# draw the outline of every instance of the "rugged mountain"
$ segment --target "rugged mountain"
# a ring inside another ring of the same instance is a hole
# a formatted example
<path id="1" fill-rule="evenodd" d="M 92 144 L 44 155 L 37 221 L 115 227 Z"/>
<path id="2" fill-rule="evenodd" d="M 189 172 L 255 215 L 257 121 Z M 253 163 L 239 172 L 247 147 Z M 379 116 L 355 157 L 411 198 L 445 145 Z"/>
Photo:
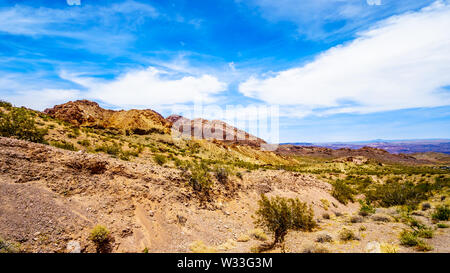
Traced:
<path id="1" fill-rule="evenodd" d="M 226 143 L 230 143 L 253 146 L 254 147 L 261 147 L 262 144 L 267 144 L 264 140 L 219 120 L 215 120 L 211 121 L 199 118 L 191 120 L 187 118 L 177 115 L 171 115 L 166 119 L 174 124 L 172 128 L 185 135 L 189 135 L 197 138 L 215 140 L 219 140 Z"/>
<path id="2" fill-rule="evenodd" d="M 359 149 L 342 148 L 338 149 L 333 149 L 324 147 L 310 146 L 284 145 L 280 145 L 276 152 L 277 154 L 284 155 L 291 155 L 308 156 L 330 158 L 339 158 L 348 157 L 350 162 L 355 157 L 363 157 L 381 162 L 396 163 L 407 163 L 426 164 L 431 162 L 424 158 L 415 157 L 411 155 L 401 154 L 392 154 L 382 149 L 365 146 Z"/>
<path id="3" fill-rule="evenodd" d="M 74 125 L 86 127 L 116 129 L 122 131 L 131 132 L 137 134 L 147 134 L 153 132 L 169 132 L 170 122 L 166 121 L 161 115 L 154 111 L 149 109 L 143 110 L 126 110 L 115 111 L 101 108 L 98 103 L 86 100 L 79 100 L 55 106 L 52 108 L 43 111 L 52 117 L 69 122 Z"/>

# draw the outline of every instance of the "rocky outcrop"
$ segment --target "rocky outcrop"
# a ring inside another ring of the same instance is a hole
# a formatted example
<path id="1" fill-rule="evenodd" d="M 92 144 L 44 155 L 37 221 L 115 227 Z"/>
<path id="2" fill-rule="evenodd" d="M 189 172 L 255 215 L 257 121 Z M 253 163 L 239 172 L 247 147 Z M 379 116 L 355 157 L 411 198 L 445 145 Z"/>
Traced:
<path id="1" fill-rule="evenodd" d="M 243 145 L 247 145 L 255 147 L 261 147 L 262 144 L 266 144 L 265 141 L 255 136 L 219 120 L 215 120 L 211 121 L 199 118 L 191 120 L 187 118 L 177 115 L 172 115 L 166 118 L 172 123 L 172 129 L 177 132 L 199 139 L 204 139 L 220 141 L 225 143 L 229 143 Z"/>
<path id="2" fill-rule="evenodd" d="M 146 134 L 155 132 L 164 133 L 169 133 L 170 122 L 166 121 L 161 115 L 154 111 L 149 109 L 143 110 L 125 110 L 115 111 L 101 108 L 98 103 L 86 100 L 79 100 L 76 101 L 54 106 L 53 108 L 47 109 L 44 112 L 53 117 L 70 123 L 76 126 L 82 126 L 86 127 L 115 129 L 137 134 Z"/>

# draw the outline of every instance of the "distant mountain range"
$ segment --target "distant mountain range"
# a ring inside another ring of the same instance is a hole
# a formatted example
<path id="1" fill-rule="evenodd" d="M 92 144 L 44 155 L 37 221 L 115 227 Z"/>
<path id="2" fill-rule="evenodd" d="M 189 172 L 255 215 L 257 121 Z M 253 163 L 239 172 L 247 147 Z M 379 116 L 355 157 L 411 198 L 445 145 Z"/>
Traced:
<path id="1" fill-rule="evenodd" d="M 382 149 L 387 151 L 391 153 L 398 154 L 400 153 L 409 154 L 431 152 L 436 152 L 441 153 L 450 154 L 450 139 L 436 139 L 416 140 L 374 140 L 370 141 L 348 142 L 322 143 L 305 143 L 301 142 L 295 143 L 282 143 L 285 144 L 301 146 L 313 146 L 324 147 L 334 149 L 348 148 L 353 149 L 359 149 L 366 146 L 369 147 Z"/>

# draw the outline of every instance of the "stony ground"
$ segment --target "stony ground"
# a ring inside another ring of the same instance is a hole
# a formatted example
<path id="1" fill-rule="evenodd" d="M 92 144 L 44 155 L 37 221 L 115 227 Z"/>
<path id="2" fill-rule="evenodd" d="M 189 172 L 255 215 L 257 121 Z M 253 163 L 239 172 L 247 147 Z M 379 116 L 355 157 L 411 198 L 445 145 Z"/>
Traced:
<path id="1" fill-rule="evenodd" d="M 394 209 L 379 209 L 375 215 L 361 218 L 359 223 L 351 223 L 350 218 L 358 213 L 359 204 L 342 205 L 330 195 L 331 185 L 310 175 L 274 170 L 243 172 L 242 180 L 233 176 L 226 185 L 217 185 L 209 198 L 200 198 L 187 183 L 182 171 L 147 163 L 137 163 L 124 161 L 101 154 L 68 151 L 44 145 L 6 138 L 0 138 L 0 237 L 11 242 L 20 243 L 21 250 L 28 252 L 67 252 L 71 251 L 96 252 L 94 244 L 88 240 L 90 230 L 97 224 L 105 225 L 113 233 L 109 251 L 116 252 L 165 252 L 214 251 L 223 252 L 250 252 L 252 248 L 264 243 L 251 234 L 255 233 L 252 216 L 257 208 L 257 202 L 261 193 L 298 198 L 312 206 L 320 227 L 312 232 L 289 232 L 283 251 L 291 252 L 314 252 L 323 251 L 340 252 L 366 252 L 372 249 L 396 249 L 401 252 L 410 252 L 414 249 L 399 246 L 398 234 L 407 226 L 396 221 L 398 212 Z M 440 229 L 435 232 L 435 238 L 426 240 L 434 247 L 433 252 L 450 252 L 450 229 Z M 343 227 L 352 230 L 358 239 L 342 243 L 338 236 Z M 415 216 L 429 224 L 429 210 Z M 329 235 L 333 241 L 322 243 L 316 242 L 317 237 Z M 329 214 L 331 219 L 324 219 L 323 214 Z M 282 251 L 280 247 L 271 251 Z"/>

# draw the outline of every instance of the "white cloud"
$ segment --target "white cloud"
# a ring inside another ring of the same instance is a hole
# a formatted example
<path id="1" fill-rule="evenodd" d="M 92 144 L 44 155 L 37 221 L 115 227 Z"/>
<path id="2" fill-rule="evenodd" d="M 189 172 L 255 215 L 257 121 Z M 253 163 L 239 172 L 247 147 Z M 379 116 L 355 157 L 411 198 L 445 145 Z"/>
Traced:
<path id="1" fill-rule="evenodd" d="M 15 105 L 20 106 L 25 106 L 29 108 L 39 110 L 43 110 L 54 105 L 67 102 L 71 100 L 74 100 L 80 97 L 80 91 L 73 89 L 44 89 L 40 90 L 34 90 L 20 91 L 13 93 L 2 95 L 2 99 L 11 102 Z"/>
<path id="2" fill-rule="evenodd" d="M 201 100 L 206 103 L 210 103 L 215 101 L 215 95 L 227 89 L 227 84 L 219 81 L 216 77 L 206 74 L 195 76 L 180 76 L 175 78 L 171 73 L 151 67 L 146 69 L 131 71 L 123 75 L 112 81 L 104 82 L 93 78 L 76 76 L 65 73 L 60 74 L 62 78 L 69 80 L 82 86 L 88 90 L 83 93 L 86 98 L 98 100 L 108 104 L 124 107 L 130 106 L 153 107 L 157 106 L 190 103 Z"/>
<path id="3" fill-rule="evenodd" d="M 33 37 L 40 37 L 44 36 L 68 38 L 74 41 L 71 45 L 74 48 L 81 48 L 100 53 L 107 54 L 115 53 L 120 54 L 130 43 L 134 41 L 135 35 L 128 30 L 136 30 L 137 26 L 142 24 L 145 20 L 157 18 L 159 14 L 156 9 L 149 5 L 129 0 L 120 3 L 113 4 L 106 6 L 100 6 L 86 5 L 74 7 L 70 5 L 60 9 L 41 7 L 32 7 L 21 5 L 17 5 L 0 8 L 0 33 L 7 33 L 13 35 L 23 35 Z M 104 47 L 105 41 L 108 41 L 108 46 Z"/>
<path id="4" fill-rule="evenodd" d="M 262 17 L 268 20 L 277 22 L 282 21 L 288 21 L 297 25 L 299 34 L 313 40 L 320 40 L 338 37 L 342 35 L 351 34 L 362 27 L 365 27 L 372 22 L 379 20 L 388 16 L 402 13 L 406 11 L 423 7 L 429 4 L 429 0 L 366 0 L 260 0 L 234 0 L 246 5 L 251 5 L 253 9 L 257 9 L 260 13 Z"/>
<path id="5" fill-rule="evenodd" d="M 279 72 L 275 76 L 263 79 L 259 77 L 252 77 L 238 87 L 240 92 L 247 96 L 259 99 L 268 103 L 295 106 L 302 111 L 312 110 L 323 114 L 356 112 L 363 113 L 410 108 L 450 105 L 450 96 L 445 87 L 450 85 L 450 6 L 448 2 L 439 1 L 428 7 L 416 12 L 393 17 L 381 22 L 369 30 L 359 34 L 357 39 L 349 43 L 331 49 L 318 56 L 315 60 L 303 66 Z"/>

